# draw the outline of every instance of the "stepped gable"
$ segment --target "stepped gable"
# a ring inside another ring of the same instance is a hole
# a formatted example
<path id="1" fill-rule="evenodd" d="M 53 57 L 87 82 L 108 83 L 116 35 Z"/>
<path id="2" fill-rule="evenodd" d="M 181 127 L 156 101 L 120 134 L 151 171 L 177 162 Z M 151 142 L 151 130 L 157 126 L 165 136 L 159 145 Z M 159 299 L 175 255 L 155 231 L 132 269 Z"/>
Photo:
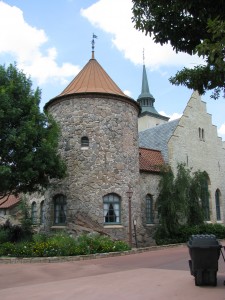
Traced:
<path id="1" fill-rule="evenodd" d="M 176 119 L 178 120 L 171 121 L 167 123 L 159 125 L 149 129 L 139 132 L 139 146 L 141 147 L 158 150 L 162 152 L 163 157 L 166 163 L 168 163 L 168 142 L 178 124 L 180 119 Z"/>

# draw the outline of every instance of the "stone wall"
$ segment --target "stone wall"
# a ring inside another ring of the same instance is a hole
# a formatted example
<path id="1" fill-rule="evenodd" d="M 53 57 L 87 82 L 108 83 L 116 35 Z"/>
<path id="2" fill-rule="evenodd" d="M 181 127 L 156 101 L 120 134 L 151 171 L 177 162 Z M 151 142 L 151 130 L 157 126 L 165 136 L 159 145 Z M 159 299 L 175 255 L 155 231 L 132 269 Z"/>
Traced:
<path id="1" fill-rule="evenodd" d="M 0 212 L 0 225 L 4 224 L 7 220 L 9 220 L 11 224 L 20 224 L 21 212 L 19 208 L 19 204 L 16 205 L 10 208 L 5 209 L 1 209 Z"/>
<path id="2" fill-rule="evenodd" d="M 158 218 L 156 210 L 156 200 L 158 196 L 159 193 L 158 186 L 160 179 L 160 175 L 157 173 L 141 172 L 140 177 L 140 188 L 141 186 L 140 193 L 141 210 L 142 222 L 142 227 L 138 229 L 138 240 L 143 246 L 154 245 L 155 243 L 156 242 L 152 238 L 158 223 Z M 152 224 L 147 224 L 146 219 L 146 197 L 147 193 L 151 195 L 153 199 L 154 219 L 154 223 Z"/>
<path id="3" fill-rule="evenodd" d="M 209 178 L 210 208 L 211 221 L 216 223 L 215 191 L 219 189 L 221 197 L 220 201 L 222 222 L 224 222 L 225 210 L 224 211 L 225 199 L 225 150 L 221 138 L 218 137 L 216 126 L 212 125 L 212 120 L 211 115 L 206 112 L 206 104 L 202 102 L 197 93 L 194 93 L 191 98 L 180 120 L 179 124 L 170 140 L 168 145 L 169 149 L 169 160 L 173 170 L 175 173 L 176 169 L 177 163 L 183 163 L 187 164 L 189 168 L 192 168 L 193 172 L 199 170 L 208 172 Z M 203 136 L 202 137 L 202 131 L 203 129 Z"/>
<path id="4" fill-rule="evenodd" d="M 140 214 L 141 209 L 139 200 L 140 188 L 139 182 L 138 137 L 137 125 L 138 119 L 138 107 L 131 101 L 115 96 L 110 97 L 99 95 L 84 95 L 80 96 L 69 96 L 68 98 L 56 100 L 48 106 L 48 110 L 61 127 L 61 137 L 59 145 L 59 150 L 68 167 L 68 176 L 64 181 L 54 182 L 54 186 L 45 193 L 46 211 L 46 230 L 49 230 L 53 224 L 53 196 L 59 193 L 65 195 L 67 199 L 67 221 L 71 228 L 75 227 L 79 215 L 85 216 L 86 220 L 90 219 L 94 223 L 99 225 L 103 231 L 119 239 L 127 240 L 128 236 L 128 199 L 127 195 L 128 187 L 131 186 L 133 190 L 132 201 L 133 211 L 138 217 L 138 223 L 141 223 Z M 103 197 L 110 193 L 116 193 L 121 199 L 121 224 L 111 226 L 104 224 L 103 207 Z M 81 138 L 85 136 L 89 138 L 89 147 L 81 147 Z"/>

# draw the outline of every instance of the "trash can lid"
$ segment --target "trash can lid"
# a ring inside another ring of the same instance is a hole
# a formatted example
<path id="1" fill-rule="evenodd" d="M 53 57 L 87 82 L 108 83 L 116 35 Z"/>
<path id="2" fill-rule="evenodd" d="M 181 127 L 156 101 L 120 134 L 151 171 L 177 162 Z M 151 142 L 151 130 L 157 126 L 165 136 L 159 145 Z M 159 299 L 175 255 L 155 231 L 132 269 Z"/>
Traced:
<path id="1" fill-rule="evenodd" d="M 189 246 L 199 247 L 214 246 L 218 246 L 219 244 L 218 240 L 217 240 L 215 235 L 211 234 L 199 234 L 195 235 L 192 235 L 189 240 Z"/>

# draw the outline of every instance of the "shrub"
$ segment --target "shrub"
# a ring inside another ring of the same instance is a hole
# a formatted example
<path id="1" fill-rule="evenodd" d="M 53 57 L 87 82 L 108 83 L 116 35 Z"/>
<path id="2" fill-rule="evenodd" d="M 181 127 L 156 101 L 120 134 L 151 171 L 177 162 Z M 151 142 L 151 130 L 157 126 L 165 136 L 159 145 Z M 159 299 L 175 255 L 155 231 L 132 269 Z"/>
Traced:
<path id="1" fill-rule="evenodd" d="M 1 225 L 0 229 L 1 235 L 4 241 L 4 238 L 6 238 L 5 242 L 7 241 L 12 242 L 16 242 L 20 241 L 24 238 L 25 234 L 21 226 L 19 225 L 12 225 L 9 220 L 5 220 L 7 221 L 2 225 Z M 4 242 L 3 240 L 2 242 Z"/>
<path id="2" fill-rule="evenodd" d="M 13 250 L 11 254 L 10 255 L 10 256 L 19 257 L 32 257 L 33 255 L 33 250 L 32 243 L 28 242 L 19 242 L 21 243 L 16 243 L 12 249 Z"/>
<path id="3" fill-rule="evenodd" d="M 163 228 L 164 227 L 159 226 L 156 231 L 154 237 L 155 240 L 157 245 L 181 243 L 183 243 L 187 242 L 191 235 L 194 234 L 213 234 L 215 235 L 217 239 L 224 239 L 225 237 L 225 226 L 220 224 L 202 224 L 198 225 L 191 226 L 185 225 L 180 225 L 175 232 L 171 235 L 168 234 Z"/>
<path id="4" fill-rule="evenodd" d="M 15 244 L 14 243 L 6 242 L 7 243 L 0 244 L 0 256 L 12 256 L 12 253 L 14 253 Z"/>
<path id="5" fill-rule="evenodd" d="M 11 231 L 7 230 L 0 229 L 0 244 L 3 243 L 7 242 L 8 240 L 9 242 L 10 236 L 10 232 Z"/>
<path id="6" fill-rule="evenodd" d="M 47 234 L 43 233 L 35 233 L 34 235 L 33 233 L 32 240 L 37 243 L 43 242 L 46 242 L 49 237 Z"/>
<path id="7" fill-rule="evenodd" d="M 0 256 L 30 257 L 40 257 L 63 256 L 85 255 L 89 254 L 102 253 L 120 251 L 125 251 L 131 249 L 125 242 L 121 241 L 112 241 L 109 237 L 96 234 L 84 234 L 75 239 L 67 234 L 62 233 L 49 236 L 41 234 L 34 234 L 32 242 L 8 243 L 4 243 L 0 245 Z"/>

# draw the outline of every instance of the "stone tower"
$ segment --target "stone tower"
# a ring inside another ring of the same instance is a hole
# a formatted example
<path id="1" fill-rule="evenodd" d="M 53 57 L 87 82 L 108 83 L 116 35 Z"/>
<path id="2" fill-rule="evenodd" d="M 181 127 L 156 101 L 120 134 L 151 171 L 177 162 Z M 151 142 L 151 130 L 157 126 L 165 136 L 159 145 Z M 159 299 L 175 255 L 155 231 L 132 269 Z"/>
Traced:
<path id="1" fill-rule="evenodd" d="M 82 229 L 89 230 L 95 228 L 96 231 L 102 231 L 116 238 L 128 240 L 129 207 L 127 193 L 130 186 L 133 190 L 132 201 L 132 220 L 135 219 L 140 224 L 139 177 L 138 124 L 138 117 L 140 110 L 139 104 L 131 98 L 125 95 L 104 70 L 95 58 L 92 50 L 92 57 L 80 72 L 64 90 L 61 94 L 51 100 L 46 104 L 45 108 L 57 122 L 61 129 L 61 138 L 59 144 L 59 150 L 67 165 L 67 176 L 65 180 L 55 183 L 45 196 L 46 218 L 45 226 L 49 229 L 61 227 L 77 232 Z"/>

